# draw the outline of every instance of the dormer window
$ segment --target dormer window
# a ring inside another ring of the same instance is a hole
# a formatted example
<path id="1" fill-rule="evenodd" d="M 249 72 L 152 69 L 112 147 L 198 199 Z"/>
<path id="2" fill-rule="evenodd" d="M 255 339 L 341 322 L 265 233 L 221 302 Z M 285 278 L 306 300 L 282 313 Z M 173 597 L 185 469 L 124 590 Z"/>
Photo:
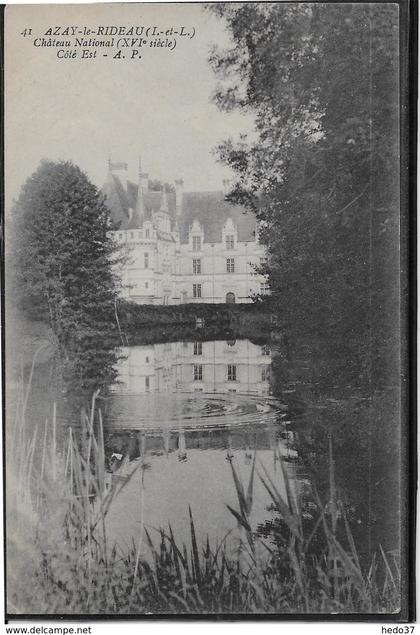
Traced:
<path id="1" fill-rule="evenodd" d="M 238 241 L 237 228 L 232 219 L 233 218 L 228 217 L 223 227 L 222 235 L 222 239 L 225 245 L 225 250 L 234 250 L 237 242 Z"/>
<path id="2" fill-rule="evenodd" d="M 226 249 L 229 250 L 233 250 L 234 248 L 234 235 L 226 235 L 225 239 L 226 245 Z"/>

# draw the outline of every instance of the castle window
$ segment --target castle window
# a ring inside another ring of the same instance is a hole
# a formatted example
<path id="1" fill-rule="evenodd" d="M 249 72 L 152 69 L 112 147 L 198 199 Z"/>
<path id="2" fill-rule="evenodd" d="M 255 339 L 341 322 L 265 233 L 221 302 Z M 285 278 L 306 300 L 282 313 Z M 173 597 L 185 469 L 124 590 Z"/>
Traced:
<path id="1" fill-rule="evenodd" d="M 148 282 L 145 282 L 145 288 L 148 289 Z"/>
<path id="2" fill-rule="evenodd" d="M 228 373 L 227 377 L 228 381 L 236 381 L 237 378 L 236 373 L 237 368 L 236 365 L 228 365 L 227 370 L 228 368 Z"/>
<path id="3" fill-rule="evenodd" d="M 227 272 L 230 273 L 234 273 L 235 269 L 235 262 L 234 258 L 227 258 L 226 262 Z"/>
<path id="4" fill-rule="evenodd" d="M 202 285 L 200 284 L 193 284 L 193 297 L 196 298 L 201 298 L 202 296 Z"/>
<path id="5" fill-rule="evenodd" d="M 147 269 L 148 269 L 149 265 L 149 255 L 146 251 L 146 253 L 144 253 L 144 268 Z"/>
<path id="6" fill-rule="evenodd" d="M 195 364 L 194 367 L 194 381 L 202 381 L 203 375 L 203 368 L 201 364 Z"/>
<path id="7" fill-rule="evenodd" d="M 269 293 L 269 284 L 267 283 L 261 283 L 260 286 L 260 294 L 265 295 Z"/>
<path id="8" fill-rule="evenodd" d="M 147 375 L 145 378 L 145 386 L 146 390 L 149 390 L 150 388 L 150 379 Z"/>
<path id="9" fill-rule="evenodd" d="M 193 246 L 193 251 L 200 251 L 201 249 L 201 236 L 193 236 L 192 240 Z"/>
<path id="10" fill-rule="evenodd" d="M 150 237 L 150 231 L 151 230 L 147 229 L 145 231 L 145 237 L 148 238 Z"/>
<path id="11" fill-rule="evenodd" d="M 270 350 L 269 346 L 265 345 L 261 347 L 261 354 L 264 356 L 269 356 L 270 354 Z"/>
<path id="12" fill-rule="evenodd" d="M 226 245 L 226 249 L 229 250 L 233 250 L 234 248 L 234 236 L 232 235 L 228 235 L 225 237 Z"/>
<path id="13" fill-rule="evenodd" d="M 201 259 L 193 259 L 193 273 L 196 274 L 201 274 Z"/>
<path id="14" fill-rule="evenodd" d="M 261 380 L 264 382 L 269 380 L 270 376 L 270 370 L 269 366 L 264 366 L 266 367 L 262 367 L 261 374 Z"/>
<path id="15" fill-rule="evenodd" d="M 133 239 L 134 237 L 134 233 L 132 232 L 130 232 L 130 238 Z"/>
<path id="16" fill-rule="evenodd" d="M 194 345 L 194 355 L 202 355 L 202 342 L 195 342 Z"/>

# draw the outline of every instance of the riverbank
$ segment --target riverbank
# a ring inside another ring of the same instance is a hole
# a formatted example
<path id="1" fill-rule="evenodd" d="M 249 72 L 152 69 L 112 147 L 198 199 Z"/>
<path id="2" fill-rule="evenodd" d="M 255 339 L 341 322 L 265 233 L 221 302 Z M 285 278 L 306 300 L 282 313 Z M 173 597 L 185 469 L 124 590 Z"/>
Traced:
<path id="1" fill-rule="evenodd" d="M 295 498 L 280 456 L 275 457 L 281 468 L 273 481 L 263 466 L 257 465 L 254 452 L 249 478 L 243 481 L 233 455 L 228 459 L 237 499 L 229 509 L 232 516 L 232 530 L 241 542 L 237 554 L 230 554 L 225 539 L 216 544 L 198 539 L 195 520 L 187 499 L 184 506 L 189 517 L 190 537 L 181 542 L 170 526 L 145 528 L 142 515 L 138 532 L 131 543 L 113 545 L 107 530 L 106 516 L 132 478 L 140 483 L 140 504 L 143 505 L 144 487 L 141 474 L 150 469 L 146 460 L 133 461 L 129 472 L 123 478 L 107 473 L 102 420 L 92 400 L 92 412 L 82 414 L 81 424 L 85 432 L 85 442 L 80 444 L 70 428 L 64 452 L 57 453 L 55 416 L 41 437 L 27 428 L 24 405 L 17 420 L 18 429 L 14 437 L 8 436 L 8 527 L 14 531 L 8 531 L 8 581 L 7 610 L 10 616 L 39 612 L 67 615 L 109 614 L 114 615 L 205 614 L 210 615 L 254 614 L 381 613 L 385 615 L 399 611 L 399 568 L 381 551 L 366 571 L 361 568 L 357 551 L 347 524 L 344 503 L 333 486 L 334 495 L 328 505 L 316 498 L 310 500 L 300 491 Z M 259 532 L 252 528 L 251 514 L 257 480 L 267 489 L 277 519 Z M 43 469 L 39 472 L 31 458 L 41 449 Z M 281 495 L 281 473 L 286 482 L 286 492 Z M 345 538 L 342 543 L 338 537 L 340 524 Z M 306 526 L 309 514 L 316 529 Z"/>
<path id="2" fill-rule="evenodd" d="M 167 306 L 141 305 L 121 300 L 117 304 L 117 313 L 121 328 L 133 334 L 136 330 L 152 326 L 169 326 L 196 327 L 197 320 L 201 320 L 205 327 L 213 328 L 217 326 L 221 328 L 256 328 L 260 330 L 269 330 L 272 322 L 272 317 L 269 309 L 264 303 L 234 304 L 187 304 Z"/>
<path id="3" fill-rule="evenodd" d="M 224 304 L 215 305 L 211 304 L 189 304 L 173 306 L 161 306 L 141 305 L 125 302 L 120 302 L 117 309 L 120 329 L 120 339 L 123 344 L 128 345 L 148 344 L 169 342 L 178 340 L 181 331 L 184 340 L 204 341 L 218 339 L 230 340 L 237 339 L 249 339 L 253 342 L 263 344 L 267 341 L 272 327 L 272 316 L 266 308 L 259 304 L 228 305 Z"/>
<path id="4" fill-rule="evenodd" d="M 214 527 L 222 516 L 216 504 L 211 521 L 204 520 L 199 502 L 190 494 L 191 482 L 214 483 L 203 475 L 204 448 L 195 435 L 191 446 L 186 436 L 148 448 L 130 428 L 126 450 L 119 436 L 111 449 L 106 431 L 121 428 L 121 402 L 116 423 L 102 392 L 98 400 L 98 410 L 81 409 L 75 395 L 65 394 L 75 412 L 63 422 L 61 405 L 41 417 L 34 409 L 36 402 L 21 400 L 7 436 L 9 477 L 8 518 L 11 527 L 22 527 L 26 533 L 19 537 L 15 531 L 7 549 L 13 565 L 9 581 L 10 612 L 44 606 L 46 612 L 135 614 L 144 613 L 229 613 L 393 612 L 399 608 L 398 542 L 389 526 L 391 487 L 383 476 L 395 474 L 396 466 L 390 470 L 392 456 L 398 456 L 398 446 L 383 441 L 390 403 L 369 403 L 332 399 L 329 393 L 315 403 L 314 394 L 303 386 L 304 400 L 301 396 L 300 365 L 307 366 L 304 359 L 291 366 L 274 344 L 271 380 L 287 409 L 274 424 L 281 433 L 296 433 L 302 477 L 296 490 L 298 506 L 282 492 L 282 459 L 274 454 L 275 475 L 270 473 L 273 458 L 264 455 L 265 444 L 258 449 L 253 432 L 244 443 L 246 457 L 235 442 L 235 422 L 244 423 L 236 395 L 231 395 L 229 436 L 223 443 L 222 469 L 211 456 L 211 467 L 224 484 L 220 505 L 224 510 L 229 483 L 234 484 L 238 501 L 231 497 L 232 532 L 242 534 L 243 550 L 239 565 L 223 541 L 207 535 L 199 527 Z M 237 312 L 245 320 L 230 320 L 224 305 L 219 313 L 221 328 L 209 306 L 198 307 L 209 313 L 197 313 L 197 307 L 130 307 L 139 318 L 148 315 L 147 323 L 134 325 L 129 345 L 151 343 L 155 337 L 167 342 L 205 340 L 213 328 L 218 330 L 217 339 L 230 340 L 229 333 L 250 330 L 255 338 L 265 331 L 254 322 L 262 315 L 258 308 L 241 307 Z M 131 486 L 137 495 L 152 480 L 156 486 L 158 469 L 170 465 L 171 456 L 178 469 L 167 472 L 181 492 L 175 518 L 185 517 L 192 529 L 189 536 L 172 520 L 164 484 L 149 499 L 166 512 L 152 526 L 164 533 L 133 531 L 135 548 L 126 550 L 127 539 L 121 531 L 117 559 L 107 549 L 117 534 L 106 525 L 112 515 L 125 519 L 128 510 L 137 507 L 127 498 Z M 204 411 L 206 429 L 217 404 L 211 395 L 211 410 L 199 407 L 204 395 L 193 393 L 184 414 L 197 424 L 197 414 Z M 133 414 L 137 431 L 142 416 L 160 437 L 162 416 L 154 427 L 145 399 L 135 408 L 131 397 L 128 415 Z M 194 462 L 194 448 L 200 445 L 197 478 L 178 479 L 179 469 L 185 475 Z M 268 553 L 266 545 L 272 550 L 272 560 L 247 562 L 245 552 Z M 30 393 L 34 396 L 39 375 L 47 386 L 53 383 L 43 368 L 36 368 Z M 168 311 L 172 323 L 152 326 L 151 314 Z M 109 468 L 110 455 L 126 457 L 121 474 Z M 167 393 L 163 381 L 158 399 L 166 398 L 173 417 L 175 396 Z M 205 483 L 194 488 L 194 494 L 210 508 Z M 260 504 L 269 512 L 262 523 L 250 518 Z M 368 574 L 376 552 L 380 565 L 375 580 Z M 130 367 L 134 377 L 139 376 L 139 362 L 147 358 L 140 355 Z M 261 432 L 266 425 L 267 413 L 261 412 L 256 423 Z M 38 342 L 49 333 L 38 323 L 35 334 Z M 214 430 L 209 452 L 213 452 L 221 434 Z M 42 402 L 53 403 L 44 387 L 40 392 Z M 26 502 L 21 509 L 13 510 L 13 500 Z M 197 328 L 195 317 L 203 317 L 205 328 Z M 378 413 L 377 425 L 370 422 L 371 411 Z M 269 506 L 261 494 L 262 487 L 270 496 Z M 233 468 L 240 465 L 243 483 Z M 240 370 L 238 380 L 251 374 Z M 99 358 L 98 370 L 103 370 L 103 358 Z M 175 415 L 176 425 L 179 429 L 182 419 Z M 64 554 L 62 544 L 71 535 Z M 251 465 L 257 451 L 256 471 Z M 375 453 L 375 438 L 382 440 Z M 369 505 L 372 497 L 382 505 Z M 205 362 L 205 345 L 199 355 Z M 83 434 L 76 432 L 82 420 Z M 191 504 L 192 518 L 185 516 Z M 32 336 L 29 322 L 24 329 Z M 167 362 L 170 347 L 164 347 Z M 42 493 L 52 491 L 51 500 Z M 368 429 L 371 443 L 365 443 Z M 57 491 L 63 504 L 57 505 Z M 388 566 L 395 572 L 389 578 Z M 182 315 L 186 321 L 178 327 Z"/>
<path id="5" fill-rule="evenodd" d="M 122 300 L 117 303 L 116 317 L 119 327 L 119 334 L 115 338 L 115 346 L 147 344 L 177 340 L 181 328 L 184 337 L 202 341 L 218 337 L 222 339 L 235 339 L 248 338 L 257 343 L 266 339 L 272 327 L 273 318 L 268 308 L 260 303 L 235 305 L 219 304 L 189 304 L 169 306 L 140 305 Z M 54 334 L 48 324 L 41 320 L 35 320 L 18 314 L 8 317 L 8 329 L 6 335 L 6 357 L 8 370 L 24 368 L 31 364 L 37 350 L 37 362 L 44 362 L 51 358 L 56 346 Z"/>

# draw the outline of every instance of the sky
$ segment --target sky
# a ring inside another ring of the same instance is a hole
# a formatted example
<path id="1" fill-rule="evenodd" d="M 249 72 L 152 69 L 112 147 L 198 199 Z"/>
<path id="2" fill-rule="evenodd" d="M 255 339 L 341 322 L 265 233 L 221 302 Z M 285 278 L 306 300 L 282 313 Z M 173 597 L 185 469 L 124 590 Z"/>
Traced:
<path id="1" fill-rule="evenodd" d="M 250 115 L 220 112 L 210 99 L 218 82 L 207 60 L 211 44 L 226 45 L 229 40 L 222 21 L 206 12 L 199 4 L 142 5 L 138 4 L 105 4 L 101 5 L 10 5 L 6 8 L 5 45 L 5 124 L 6 206 L 18 195 L 21 186 L 44 158 L 55 160 L 71 160 L 82 168 L 99 188 L 106 180 L 108 157 L 115 161 L 126 161 L 129 165 L 129 179 L 137 181 L 138 158 L 141 154 L 143 171 L 148 172 L 150 177 L 170 182 L 183 177 L 185 191 L 221 189 L 223 179 L 233 176 L 228 168 L 219 164 L 211 150 L 221 141 L 252 130 L 252 119 Z M 108 58 L 58 60 L 55 49 L 33 46 L 34 35 L 44 35 L 49 27 L 72 25 L 95 27 L 99 25 L 136 26 L 145 24 L 166 27 L 183 25 L 188 29 L 195 28 L 195 38 L 180 41 L 174 50 L 144 48 L 142 60 L 116 60 Z M 31 27 L 32 35 L 23 37 L 24 29 Z"/>

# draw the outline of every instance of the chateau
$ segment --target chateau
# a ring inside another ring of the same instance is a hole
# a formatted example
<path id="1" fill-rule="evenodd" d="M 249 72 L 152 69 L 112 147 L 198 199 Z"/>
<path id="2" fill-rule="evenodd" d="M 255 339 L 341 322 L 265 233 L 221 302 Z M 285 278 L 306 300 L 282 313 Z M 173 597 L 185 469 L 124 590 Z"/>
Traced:
<path id="1" fill-rule="evenodd" d="M 142 172 L 140 161 L 138 185 L 127 180 L 127 163 L 110 161 L 107 180 L 102 189 L 116 227 L 115 236 L 118 242 L 126 246 L 128 255 L 122 273 L 124 289 L 123 296 L 137 303 L 162 305 L 188 303 L 242 303 L 251 302 L 254 295 L 268 293 L 268 287 L 264 277 L 256 273 L 256 268 L 266 260 L 265 247 L 258 242 L 258 226 L 254 215 L 227 202 L 223 191 L 201 192 L 184 192 L 182 179 L 176 181 L 174 191 L 167 192 L 164 186 L 160 191 L 151 191 L 148 175 Z"/>

